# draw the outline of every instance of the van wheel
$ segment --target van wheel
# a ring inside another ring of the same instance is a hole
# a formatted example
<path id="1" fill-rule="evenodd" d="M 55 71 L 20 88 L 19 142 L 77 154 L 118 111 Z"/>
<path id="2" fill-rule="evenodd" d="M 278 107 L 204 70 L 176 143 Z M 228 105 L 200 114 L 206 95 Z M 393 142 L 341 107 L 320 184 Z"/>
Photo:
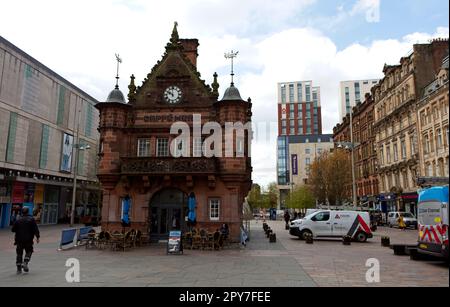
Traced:
<path id="1" fill-rule="evenodd" d="M 311 234 L 312 236 L 312 232 L 309 230 L 303 230 L 301 233 L 301 238 L 302 240 L 306 240 L 306 238 L 307 234 Z"/>
<path id="2" fill-rule="evenodd" d="M 389 224 L 389 228 L 392 228 L 393 226 L 390 222 Z"/>
<path id="3" fill-rule="evenodd" d="M 356 241 L 360 243 L 363 243 L 367 241 L 367 237 L 366 233 L 362 232 L 359 232 L 355 237 Z"/>

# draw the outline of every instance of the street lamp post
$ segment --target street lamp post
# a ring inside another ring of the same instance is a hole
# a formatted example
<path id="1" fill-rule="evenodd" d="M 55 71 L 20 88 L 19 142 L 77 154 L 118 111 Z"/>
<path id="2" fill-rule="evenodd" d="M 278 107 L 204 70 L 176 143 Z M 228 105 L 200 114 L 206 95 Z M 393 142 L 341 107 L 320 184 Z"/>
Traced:
<path id="1" fill-rule="evenodd" d="M 74 164 L 72 170 L 73 168 L 73 180 L 72 201 L 71 214 L 70 223 L 70 227 L 73 227 L 74 223 L 75 212 L 76 190 L 77 178 L 77 174 L 78 168 L 77 170 L 78 154 L 79 150 L 86 150 L 90 149 L 90 145 L 80 145 L 79 142 L 79 118 L 78 121 L 76 135 L 76 139 L 74 145 L 73 143 L 72 154 L 73 158 L 72 163 Z"/>
<path id="2" fill-rule="evenodd" d="M 357 203 L 356 184 L 355 168 L 354 161 L 354 148 L 360 145 L 359 143 L 354 143 L 353 140 L 353 135 L 351 138 L 351 142 L 337 142 L 338 148 L 344 148 L 351 151 L 351 161 L 352 181 L 352 201 L 354 209 L 358 208 L 357 207 Z M 352 135 L 352 128 L 350 130 Z M 352 120 L 349 121 L 352 123 Z M 351 115 L 350 118 L 352 118 Z"/>
<path id="3" fill-rule="evenodd" d="M 353 125 L 352 116 L 353 110 L 351 110 L 350 113 L 350 126 L 351 146 L 351 157 L 352 177 L 352 184 L 353 206 L 355 211 L 357 207 L 356 182 L 355 175 L 354 156 L 354 152 L 355 146 L 353 138 Z"/>

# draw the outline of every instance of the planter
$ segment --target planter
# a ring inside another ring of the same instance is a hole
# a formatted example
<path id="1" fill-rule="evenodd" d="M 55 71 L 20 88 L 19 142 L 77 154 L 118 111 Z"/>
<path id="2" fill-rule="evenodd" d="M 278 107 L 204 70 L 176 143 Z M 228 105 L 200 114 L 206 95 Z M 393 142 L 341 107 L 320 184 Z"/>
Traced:
<path id="1" fill-rule="evenodd" d="M 269 238 L 271 233 L 274 232 L 269 228 L 266 233 L 267 238 Z"/>
<path id="2" fill-rule="evenodd" d="M 385 236 L 381 238 L 381 245 L 384 247 L 389 247 L 390 245 L 390 237 Z"/>

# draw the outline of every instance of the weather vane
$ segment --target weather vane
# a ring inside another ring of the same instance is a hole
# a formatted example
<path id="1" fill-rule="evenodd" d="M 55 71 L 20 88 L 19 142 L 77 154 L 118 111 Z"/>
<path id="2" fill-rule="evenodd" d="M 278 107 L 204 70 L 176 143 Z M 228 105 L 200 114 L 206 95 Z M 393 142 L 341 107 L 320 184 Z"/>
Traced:
<path id="1" fill-rule="evenodd" d="M 234 86 L 234 72 L 233 68 L 234 58 L 238 56 L 239 51 L 234 52 L 233 50 L 229 53 L 225 53 L 225 58 L 227 59 L 231 59 L 231 85 Z"/>
<path id="2" fill-rule="evenodd" d="M 115 54 L 116 59 L 117 63 L 117 70 L 116 81 L 117 79 L 116 84 L 116 89 L 118 89 L 119 72 L 119 64 L 122 63 L 122 59 L 120 58 L 119 54 Z"/>

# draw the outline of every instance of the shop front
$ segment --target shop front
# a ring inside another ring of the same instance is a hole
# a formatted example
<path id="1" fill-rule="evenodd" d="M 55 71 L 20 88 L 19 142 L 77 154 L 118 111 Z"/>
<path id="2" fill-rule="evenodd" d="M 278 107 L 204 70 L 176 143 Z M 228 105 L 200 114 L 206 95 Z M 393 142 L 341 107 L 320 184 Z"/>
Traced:
<path id="1" fill-rule="evenodd" d="M 42 208 L 42 212 L 40 220 L 40 224 L 44 225 L 53 224 L 57 224 L 58 220 L 59 195 L 60 191 L 60 187 L 56 186 L 51 186 L 47 185 L 49 186 L 45 186 L 44 193 L 44 202 Z"/>
<path id="2" fill-rule="evenodd" d="M 414 214 L 416 217 L 417 215 L 417 210 L 418 194 L 415 192 L 411 192 L 413 193 L 403 193 L 401 196 L 403 203 L 403 208 L 404 212 L 408 212 Z"/>
<path id="3" fill-rule="evenodd" d="M 11 208 L 11 189 L 9 183 L 0 181 L 0 229 L 9 227 L 9 225 Z"/>
<path id="4" fill-rule="evenodd" d="M 387 220 L 387 215 L 389 212 L 393 212 L 397 211 L 397 198 L 395 194 L 394 193 L 390 193 L 388 194 L 383 194 L 379 195 L 378 200 L 379 198 L 380 208 L 382 213 L 385 220 L 386 222 Z"/>

